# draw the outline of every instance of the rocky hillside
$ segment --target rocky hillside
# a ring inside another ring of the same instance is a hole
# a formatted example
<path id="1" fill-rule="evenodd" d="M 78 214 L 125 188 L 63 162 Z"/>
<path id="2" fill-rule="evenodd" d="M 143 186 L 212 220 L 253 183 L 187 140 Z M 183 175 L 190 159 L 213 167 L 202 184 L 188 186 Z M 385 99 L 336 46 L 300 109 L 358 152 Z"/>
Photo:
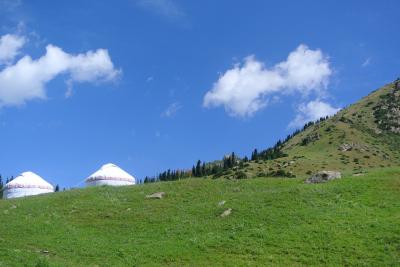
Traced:
<path id="1" fill-rule="evenodd" d="M 398 80 L 373 92 L 356 103 L 344 109 L 332 117 L 310 126 L 283 143 L 280 148 L 287 156 L 272 160 L 260 160 L 250 161 L 229 171 L 224 175 L 235 177 L 238 172 L 246 174 L 246 177 L 283 176 L 293 176 L 302 177 L 319 170 L 338 170 L 350 174 L 362 173 L 372 168 L 393 166 L 400 165 L 400 84 Z"/>

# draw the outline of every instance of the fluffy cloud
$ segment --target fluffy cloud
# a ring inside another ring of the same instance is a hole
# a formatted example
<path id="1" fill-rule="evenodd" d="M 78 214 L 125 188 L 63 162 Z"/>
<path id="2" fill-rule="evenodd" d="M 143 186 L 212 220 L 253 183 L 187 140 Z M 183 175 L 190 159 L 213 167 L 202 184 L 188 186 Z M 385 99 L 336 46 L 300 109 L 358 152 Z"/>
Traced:
<path id="1" fill-rule="evenodd" d="M 5 64 L 11 63 L 14 59 L 19 53 L 19 51 L 23 46 L 25 42 L 26 41 L 24 37 L 16 35 L 8 34 L 7 34 L 0 37 L 0 65 Z"/>
<path id="2" fill-rule="evenodd" d="M 256 60 L 254 56 L 247 57 L 242 65 L 236 64 L 233 68 L 226 71 L 214 84 L 212 89 L 205 94 L 203 104 L 206 107 L 224 106 L 229 115 L 241 117 L 251 116 L 266 105 L 269 97 L 278 94 L 288 94 L 299 93 L 303 96 L 306 96 L 313 92 L 318 94 L 322 94 L 328 83 L 332 70 L 330 69 L 328 57 L 319 50 L 311 50 L 305 45 L 300 45 L 297 49 L 290 53 L 286 60 L 268 69 L 262 62 Z"/>
<path id="3" fill-rule="evenodd" d="M 12 65 L 8 65 L 0 71 L 0 106 L 22 105 L 27 101 L 37 98 L 46 99 L 46 90 L 45 85 L 59 75 L 64 74 L 69 75 L 68 82 L 69 88 L 75 82 L 89 82 L 96 83 L 106 81 L 111 81 L 117 78 L 120 72 L 119 70 L 115 69 L 107 50 L 101 49 L 80 54 L 75 55 L 64 52 L 61 48 L 51 45 L 46 46 L 46 53 L 38 59 L 32 59 L 29 55 L 25 55 Z"/>
<path id="4" fill-rule="evenodd" d="M 306 123 L 310 121 L 315 121 L 323 117 L 334 115 L 336 113 L 341 109 L 333 107 L 328 103 L 318 100 L 314 100 L 316 101 L 311 101 L 305 104 L 305 103 L 301 104 L 298 108 L 298 113 L 294 120 L 289 124 L 289 127 L 294 128 L 303 126 Z"/>

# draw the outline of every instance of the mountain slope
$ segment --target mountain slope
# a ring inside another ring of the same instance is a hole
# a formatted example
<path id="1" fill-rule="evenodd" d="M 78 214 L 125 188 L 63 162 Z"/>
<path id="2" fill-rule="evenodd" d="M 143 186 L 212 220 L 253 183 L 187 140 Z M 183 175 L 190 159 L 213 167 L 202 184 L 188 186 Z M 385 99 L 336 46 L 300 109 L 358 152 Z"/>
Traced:
<path id="1" fill-rule="evenodd" d="M 337 266 L 350 265 L 393 266 L 399 264 L 400 229 L 399 225 L 400 193 L 400 168 L 374 170 L 361 177 L 347 177 L 324 184 L 305 184 L 301 178 L 287 179 L 246 179 L 242 180 L 212 179 L 191 179 L 116 188 L 108 187 L 88 188 L 26 198 L 0 201 L 0 266 L 207 266 L 229 266 L 270 265 L 275 266 L 320 265 Z M 166 191 L 166 197 L 160 200 L 145 199 L 145 195 L 158 191 Z M 232 208 L 232 213 L 223 219 L 219 215 L 227 208 Z M 217 203 L 227 201 L 222 207 Z"/>
<path id="2" fill-rule="evenodd" d="M 330 169 L 339 170 L 346 173 L 354 173 L 363 172 L 370 168 L 394 166 L 400 166 L 400 88 L 396 89 L 396 83 L 391 83 L 373 92 L 356 103 L 342 110 L 332 117 L 308 127 L 283 144 L 280 149 L 289 156 L 273 160 L 265 160 L 251 161 L 242 168 L 237 167 L 249 177 L 258 176 L 262 177 L 280 170 L 302 177 L 314 172 L 324 169 Z"/>

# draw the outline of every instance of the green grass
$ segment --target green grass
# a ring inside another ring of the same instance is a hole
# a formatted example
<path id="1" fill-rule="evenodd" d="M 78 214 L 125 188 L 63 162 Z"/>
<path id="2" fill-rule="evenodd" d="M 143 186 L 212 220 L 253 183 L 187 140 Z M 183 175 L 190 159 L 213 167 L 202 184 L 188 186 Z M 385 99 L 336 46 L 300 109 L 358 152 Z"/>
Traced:
<path id="1" fill-rule="evenodd" d="M 47 266 L 144 266 L 200 266 L 321 265 L 357 265 L 390 266 L 400 265 L 400 168 L 376 169 L 361 177 L 347 177 L 324 184 L 304 184 L 302 179 L 261 178 L 240 180 L 212 179 L 194 179 L 117 188 L 103 187 L 82 189 L 20 199 L 0 201 L 0 266 Z M 147 200 L 144 195 L 162 190 L 168 194 L 163 200 Z M 232 214 L 224 219 L 218 216 L 227 208 L 232 208 Z M 222 208 L 217 205 L 222 200 L 227 201 Z"/>

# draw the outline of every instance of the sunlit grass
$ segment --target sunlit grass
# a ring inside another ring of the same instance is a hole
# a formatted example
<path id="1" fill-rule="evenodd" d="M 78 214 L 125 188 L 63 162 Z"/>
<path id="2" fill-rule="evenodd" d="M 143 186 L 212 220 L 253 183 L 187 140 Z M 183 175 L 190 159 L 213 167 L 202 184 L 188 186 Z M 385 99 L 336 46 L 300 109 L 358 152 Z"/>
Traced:
<path id="1" fill-rule="evenodd" d="M 262 178 L 241 180 L 225 180 L 195 179 L 117 188 L 106 187 L 90 188 L 13 200 L 0 200 L 0 266 L 33 266 L 38 263 L 60 266 L 181 265 L 199 266 L 236 265 L 395 265 L 400 264 L 400 167 L 373 171 L 365 176 L 350 177 L 324 184 L 304 184 L 301 179 Z M 162 190 L 168 194 L 161 200 L 147 200 L 144 195 Z M 232 214 L 224 218 L 218 216 L 227 208 L 232 208 Z M 222 207 L 217 204 L 222 200 L 227 201 Z"/>

